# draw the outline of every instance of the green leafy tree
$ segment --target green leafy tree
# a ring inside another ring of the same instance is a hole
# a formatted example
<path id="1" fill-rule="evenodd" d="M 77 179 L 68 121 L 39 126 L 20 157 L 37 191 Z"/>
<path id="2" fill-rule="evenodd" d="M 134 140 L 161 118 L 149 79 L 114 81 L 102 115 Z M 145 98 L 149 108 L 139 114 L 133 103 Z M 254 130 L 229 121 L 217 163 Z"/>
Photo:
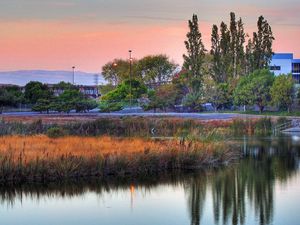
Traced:
<path id="1" fill-rule="evenodd" d="M 240 18 L 237 23 L 237 29 L 236 48 L 236 56 L 237 54 L 236 62 L 237 64 L 235 73 L 237 78 L 246 74 L 246 62 L 245 55 L 246 57 L 245 48 L 245 41 L 246 35 L 244 29 L 244 24 L 241 18 Z"/>
<path id="2" fill-rule="evenodd" d="M 98 107 L 98 103 L 94 99 L 90 99 L 81 97 L 79 98 L 78 98 L 75 104 L 75 108 L 76 112 L 87 112 Z"/>
<path id="3" fill-rule="evenodd" d="M 66 90 L 77 89 L 78 91 L 78 87 L 76 87 L 76 86 L 72 84 L 67 82 L 61 81 L 60 83 L 56 84 L 53 85 L 54 90 L 55 89 Z"/>
<path id="4" fill-rule="evenodd" d="M 274 74 L 270 72 L 270 71 L 266 69 L 256 70 L 251 74 L 240 79 L 234 92 L 234 101 L 236 105 L 254 105 L 256 104 L 259 108 L 260 112 L 262 112 L 267 104 L 271 102 L 271 97 L 270 90 L 273 84 L 274 78 Z"/>
<path id="5" fill-rule="evenodd" d="M 203 111 L 202 104 L 205 103 L 205 99 L 202 92 L 191 92 L 184 96 L 183 101 L 182 101 L 184 106 L 189 108 L 192 111 Z"/>
<path id="6" fill-rule="evenodd" d="M 10 92 L 5 88 L 0 88 L 0 113 L 2 113 L 4 107 L 7 106 L 15 106 L 18 101 L 16 96 L 12 93 Z"/>
<path id="7" fill-rule="evenodd" d="M 32 81 L 25 85 L 25 93 L 24 95 L 27 102 L 33 104 L 38 103 L 36 102 L 40 99 L 48 99 L 52 97 L 53 95 L 52 91 L 50 90 L 46 84 L 42 84 L 41 82 Z"/>
<path id="8" fill-rule="evenodd" d="M 258 31 L 253 33 L 253 37 L 252 41 L 253 45 L 253 66 L 254 66 L 253 70 L 266 68 L 268 67 L 271 60 L 273 54 L 272 47 L 273 42 L 275 39 L 273 35 L 272 29 L 267 20 L 266 21 L 262 15 L 258 19 L 257 25 Z"/>
<path id="9" fill-rule="evenodd" d="M 130 75 L 130 64 L 129 60 L 117 59 L 114 60 L 105 64 L 102 68 L 102 74 L 105 80 L 109 82 L 111 85 L 116 86 L 128 79 L 129 79 Z M 138 73 L 136 72 L 137 62 L 136 60 L 133 60 L 132 65 L 132 78 L 141 80 L 141 77 L 137 77 Z"/>
<path id="10" fill-rule="evenodd" d="M 251 39 L 249 39 L 247 45 L 246 44 L 245 60 L 245 74 L 248 74 L 253 72 L 254 66 L 254 59 L 253 50 L 254 46 L 253 48 L 253 43 Z"/>
<path id="11" fill-rule="evenodd" d="M 4 107 L 16 107 L 17 105 L 18 104 L 24 102 L 24 96 L 22 92 L 21 91 L 20 87 L 16 86 L 8 86 L 6 87 L 1 87 L 0 90 L 0 113 L 2 113 Z"/>
<path id="12" fill-rule="evenodd" d="M 279 107 L 280 109 L 289 111 L 290 112 L 292 104 L 293 104 L 294 92 L 294 79 L 293 81 L 292 75 L 285 75 L 283 74 L 276 77 L 274 82 L 270 90 L 272 99 L 272 104 Z"/>
<path id="13" fill-rule="evenodd" d="M 100 87 L 99 88 L 101 95 L 104 95 L 113 90 L 117 87 L 115 86 L 110 83 L 107 84 L 98 86 Z"/>
<path id="14" fill-rule="evenodd" d="M 206 51 L 204 45 L 202 41 L 202 36 L 199 30 L 198 19 L 197 15 L 193 15 L 192 20 L 189 20 L 189 31 L 187 34 L 187 39 L 185 42 L 186 49 L 187 51 L 187 55 L 183 54 L 184 62 L 183 67 L 186 71 L 188 75 L 189 88 L 191 93 L 193 93 L 193 97 L 198 96 L 196 93 L 201 91 L 203 80 L 203 75 L 202 68 Z"/>
<path id="15" fill-rule="evenodd" d="M 157 108 L 167 111 L 165 110 L 168 108 L 173 108 L 175 104 L 177 93 L 177 92 L 173 84 L 166 84 L 168 85 L 163 85 L 159 87 L 154 91 L 154 90 L 149 91 L 148 94 L 150 102 L 147 104 L 146 104 L 144 108 L 147 110 L 154 109 L 155 113 Z"/>
<path id="16" fill-rule="evenodd" d="M 230 15 L 230 52 L 231 62 L 229 66 L 231 71 L 231 76 L 232 78 L 236 78 L 237 76 L 237 49 L 238 39 L 237 35 L 238 35 L 236 18 L 235 13 L 231 12 Z"/>
<path id="17" fill-rule="evenodd" d="M 138 77 L 142 77 L 142 78 L 145 83 L 149 83 L 162 82 L 170 81 L 174 72 L 176 68 L 176 64 L 170 61 L 168 57 L 165 55 L 151 55 L 145 57 L 141 59 L 137 62 L 137 69 Z"/>
<path id="18" fill-rule="evenodd" d="M 220 42 L 221 62 L 220 75 L 218 76 L 222 77 L 221 81 L 223 82 L 227 82 L 229 80 L 230 76 L 229 77 L 231 67 L 232 57 L 230 49 L 231 49 L 230 38 L 230 32 L 227 26 L 223 21 L 220 26 L 220 31 L 221 37 Z"/>
<path id="19" fill-rule="evenodd" d="M 78 90 L 72 89 L 68 89 L 66 90 L 56 98 L 51 107 L 56 111 L 61 112 L 65 112 L 69 113 L 71 110 L 75 110 L 77 106 L 77 103 L 81 101 L 86 99 L 86 97 Z"/>
<path id="20" fill-rule="evenodd" d="M 32 108 L 33 111 L 42 112 L 40 113 L 45 112 L 49 113 L 50 109 L 51 110 L 53 106 L 52 103 L 53 105 L 53 99 L 49 100 L 51 99 L 40 99 L 38 100 L 37 101 L 37 102 Z"/>
<path id="21" fill-rule="evenodd" d="M 24 94 L 19 86 L 13 85 L 5 87 L 6 90 L 15 97 L 15 103 L 24 103 L 25 99 L 24 98 Z"/>
<path id="22" fill-rule="evenodd" d="M 220 38 L 219 34 L 218 27 L 217 25 L 213 25 L 212 30 L 211 38 L 211 42 L 212 44 L 210 53 L 212 56 L 213 57 L 212 62 L 212 77 L 215 82 L 220 83 L 225 82 L 225 79 L 223 75 L 224 75 L 222 69 L 221 53 L 220 42 Z"/>
<path id="23" fill-rule="evenodd" d="M 172 82 L 173 86 L 176 91 L 176 101 L 175 99 L 176 104 L 182 104 L 182 100 L 187 93 L 188 95 L 189 90 L 187 84 L 187 73 L 183 70 L 174 75 Z"/>
<path id="24" fill-rule="evenodd" d="M 225 108 L 230 105 L 231 101 L 231 97 L 230 93 L 231 93 L 229 86 L 229 84 L 225 83 L 217 83 L 212 80 L 208 80 L 207 82 L 206 80 L 205 91 L 205 97 L 206 101 L 212 103 L 213 106 L 215 110 L 216 111 L 220 109 Z"/>
<path id="25" fill-rule="evenodd" d="M 237 79 L 245 73 L 245 53 L 244 48 L 245 38 L 244 25 L 241 17 L 237 22 L 236 18 L 235 13 L 231 12 L 230 15 L 230 24 L 229 29 L 226 23 L 222 22 L 220 26 L 220 35 L 217 25 L 213 25 L 212 29 L 211 42 L 212 43 L 211 52 L 210 52 L 213 57 L 213 69 L 212 78 L 218 83 L 230 82 L 230 80 Z"/>
<path id="26" fill-rule="evenodd" d="M 136 100 L 142 96 L 142 95 L 147 93 L 147 88 L 143 83 L 138 80 L 132 79 L 134 80 L 126 80 L 117 86 L 117 88 L 109 92 L 101 97 L 100 105 L 100 109 L 103 111 L 116 111 L 121 110 L 126 104 L 127 106 L 129 102 L 132 98 L 135 104 Z"/>

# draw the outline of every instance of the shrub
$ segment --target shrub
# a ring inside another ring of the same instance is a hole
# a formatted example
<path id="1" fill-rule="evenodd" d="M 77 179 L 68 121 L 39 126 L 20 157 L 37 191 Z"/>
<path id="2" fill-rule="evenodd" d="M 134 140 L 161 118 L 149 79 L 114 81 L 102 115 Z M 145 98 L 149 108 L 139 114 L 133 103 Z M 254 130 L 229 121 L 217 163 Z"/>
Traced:
<path id="1" fill-rule="evenodd" d="M 101 112 L 108 112 L 119 111 L 123 109 L 124 105 L 122 102 L 109 102 L 101 101 L 99 105 L 99 108 Z"/>
<path id="2" fill-rule="evenodd" d="M 66 131 L 62 128 L 58 127 L 51 127 L 53 128 L 49 128 L 47 131 L 47 136 L 51 138 L 57 138 L 62 137 L 66 135 Z"/>

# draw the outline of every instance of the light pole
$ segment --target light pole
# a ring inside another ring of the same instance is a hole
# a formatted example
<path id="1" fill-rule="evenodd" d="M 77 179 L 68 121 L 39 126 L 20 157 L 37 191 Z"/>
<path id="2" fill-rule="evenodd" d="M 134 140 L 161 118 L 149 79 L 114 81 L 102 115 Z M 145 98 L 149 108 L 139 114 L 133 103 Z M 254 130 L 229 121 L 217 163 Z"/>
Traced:
<path id="1" fill-rule="evenodd" d="M 112 68 L 111 66 L 113 75 L 113 80 L 112 83 L 113 81 L 113 86 L 117 86 L 118 82 L 117 69 L 118 64 L 116 61 L 112 63 Z"/>
<path id="2" fill-rule="evenodd" d="M 133 62 L 132 55 L 132 50 L 129 50 L 129 54 L 130 66 L 130 72 L 129 76 L 130 75 L 129 79 L 130 83 L 130 108 L 132 108 L 132 84 L 131 80 L 132 76 L 132 60 Z"/>
<path id="3" fill-rule="evenodd" d="M 72 67 L 73 73 L 73 86 L 75 83 L 75 66 Z"/>

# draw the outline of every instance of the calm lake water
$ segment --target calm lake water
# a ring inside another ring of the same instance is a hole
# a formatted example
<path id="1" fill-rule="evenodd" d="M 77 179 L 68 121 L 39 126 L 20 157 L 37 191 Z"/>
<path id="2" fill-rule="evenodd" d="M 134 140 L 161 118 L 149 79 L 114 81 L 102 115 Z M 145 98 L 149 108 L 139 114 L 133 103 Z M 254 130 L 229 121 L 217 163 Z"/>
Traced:
<path id="1" fill-rule="evenodd" d="M 158 177 L 153 177 L 138 181 L 112 181 L 104 182 L 91 181 L 83 183 L 40 186 L 4 187 L 0 188 L 0 224 L 11 225 L 99 225 L 152 225 L 243 224 L 262 224 L 295 225 L 300 224 L 300 215 L 299 211 L 300 201 L 300 137 L 294 136 L 285 137 L 241 139 L 241 150 L 245 156 L 241 162 L 222 169 L 205 171 L 195 173 L 183 174 L 162 175 Z"/>

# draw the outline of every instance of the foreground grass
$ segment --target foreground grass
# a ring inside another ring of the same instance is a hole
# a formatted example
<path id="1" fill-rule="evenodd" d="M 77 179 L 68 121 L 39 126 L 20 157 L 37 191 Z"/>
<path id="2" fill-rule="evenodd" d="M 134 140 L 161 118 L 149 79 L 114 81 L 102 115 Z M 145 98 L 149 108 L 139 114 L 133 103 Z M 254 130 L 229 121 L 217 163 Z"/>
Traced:
<path id="1" fill-rule="evenodd" d="M 141 176 L 156 174 L 161 172 L 191 169 L 196 169 L 211 166 L 215 166 L 230 162 L 238 157 L 238 151 L 223 142 L 210 142 L 170 140 L 156 140 L 137 138 L 90 137 L 68 137 L 52 139 L 40 134 L 40 136 L 6 136 L 0 138 L 0 183 L 42 182 L 53 181 L 72 178 L 76 179 L 95 176 L 100 178 L 104 178 L 109 176 L 124 177 L 129 176 L 133 177 L 143 175 Z"/>

